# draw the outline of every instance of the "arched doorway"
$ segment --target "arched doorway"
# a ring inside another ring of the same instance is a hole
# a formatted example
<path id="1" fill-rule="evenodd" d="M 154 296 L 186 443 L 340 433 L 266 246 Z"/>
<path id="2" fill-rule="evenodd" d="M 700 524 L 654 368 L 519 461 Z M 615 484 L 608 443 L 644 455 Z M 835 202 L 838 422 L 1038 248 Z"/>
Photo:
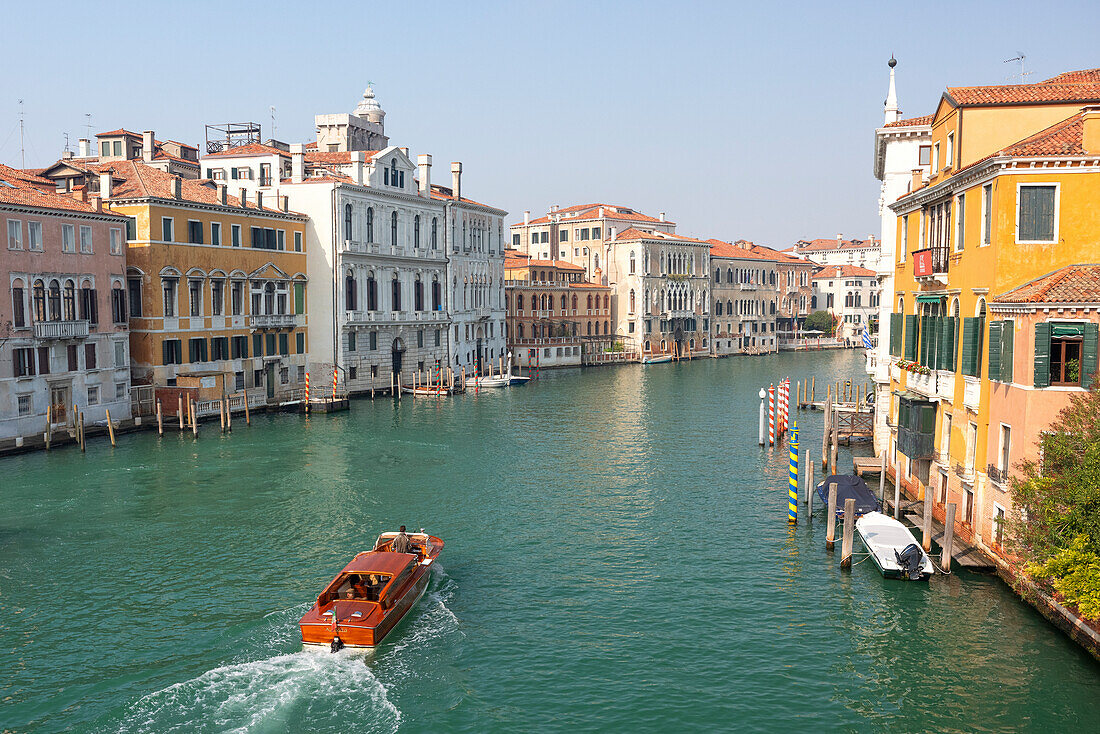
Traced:
<path id="1" fill-rule="evenodd" d="M 476 346 L 476 362 L 478 374 L 481 374 L 483 370 L 484 346 L 484 328 L 482 325 L 478 325 L 475 330 Z"/>
<path id="2" fill-rule="evenodd" d="M 392 372 L 395 376 L 400 375 L 402 368 L 403 355 L 406 350 L 405 344 L 401 338 L 397 337 L 393 341 L 391 349 L 392 359 Z"/>

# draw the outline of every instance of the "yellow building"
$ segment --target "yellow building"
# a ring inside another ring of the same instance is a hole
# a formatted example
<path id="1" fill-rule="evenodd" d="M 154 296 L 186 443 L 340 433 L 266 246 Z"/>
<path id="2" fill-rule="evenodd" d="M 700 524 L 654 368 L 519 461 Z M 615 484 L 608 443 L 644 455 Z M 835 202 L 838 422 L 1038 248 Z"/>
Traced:
<path id="1" fill-rule="evenodd" d="M 127 278 L 133 382 L 170 388 L 177 386 L 177 378 L 200 376 L 230 392 L 248 389 L 265 389 L 268 399 L 278 399 L 303 385 L 308 361 L 306 289 L 305 215 L 287 210 L 285 199 L 264 202 L 261 195 L 230 197 L 225 186 L 212 181 L 184 179 L 136 161 L 118 160 L 84 164 L 88 174 L 82 184 L 102 199 L 105 207 L 129 217 L 127 232 Z"/>
<path id="2" fill-rule="evenodd" d="M 1031 286 L 1028 305 L 1008 293 L 1068 265 L 1100 262 L 1100 214 L 1093 206 L 1100 198 L 1100 108 L 1087 107 L 1100 102 L 1100 69 L 1063 74 L 1036 85 L 949 88 L 941 99 L 932 122 L 930 177 L 914 169 L 911 190 L 890 206 L 899 218 L 891 332 L 891 425 L 895 460 L 905 486 L 916 495 L 922 485 L 931 489 L 939 518 L 948 502 L 957 504 L 957 534 L 995 552 L 1001 552 L 1001 519 L 1010 509 L 1007 480 L 1018 460 L 1030 457 L 1041 430 L 1073 393 L 1085 390 L 1097 365 L 1097 309 L 1034 308 L 1043 298 L 1038 285 Z M 1060 334 L 1071 332 L 1077 340 L 1067 353 Z M 1064 370 L 1069 359 L 1076 359 L 1076 373 Z"/>

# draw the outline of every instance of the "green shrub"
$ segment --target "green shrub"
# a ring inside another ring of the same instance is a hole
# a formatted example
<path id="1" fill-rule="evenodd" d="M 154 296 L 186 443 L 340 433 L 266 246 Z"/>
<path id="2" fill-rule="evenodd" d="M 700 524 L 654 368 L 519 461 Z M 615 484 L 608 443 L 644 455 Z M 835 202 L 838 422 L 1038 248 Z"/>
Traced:
<path id="1" fill-rule="evenodd" d="M 1076 606 L 1082 616 L 1092 619 L 1100 619 L 1100 555 L 1093 551 L 1088 536 L 1079 535 L 1070 542 L 1069 546 L 1058 551 L 1043 564 L 1029 566 L 1028 573 L 1035 579 L 1049 580 L 1057 592 L 1068 602 Z"/>

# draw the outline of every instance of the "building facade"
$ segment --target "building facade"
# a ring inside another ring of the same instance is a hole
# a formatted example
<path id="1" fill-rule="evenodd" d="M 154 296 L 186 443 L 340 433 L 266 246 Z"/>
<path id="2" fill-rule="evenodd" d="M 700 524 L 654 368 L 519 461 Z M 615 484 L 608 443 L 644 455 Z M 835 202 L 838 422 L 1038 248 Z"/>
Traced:
<path id="1" fill-rule="evenodd" d="M 130 364 L 125 286 L 126 278 L 125 218 L 104 210 L 99 198 L 56 194 L 53 181 L 0 165 L 0 217 L 5 238 L 0 276 L 8 286 L 8 295 L 0 301 L 0 439 L 17 439 L 47 432 L 47 414 L 54 428 L 74 424 L 73 408 L 84 413 L 86 423 L 104 423 L 108 413 L 114 421 L 130 418 Z"/>
<path id="2" fill-rule="evenodd" d="M 833 315 L 836 323 L 835 338 L 857 343 L 864 328 L 869 328 L 878 311 L 880 292 L 876 271 L 851 265 L 827 265 L 813 276 L 817 308 Z"/>
<path id="3" fill-rule="evenodd" d="M 710 242 L 710 269 L 712 273 L 712 353 L 717 356 L 727 356 L 731 354 L 769 352 L 778 350 L 775 322 L 779 296 L 777 260 L 742 240 L 735 244 L 713 239 Z"/>
<path id="4" fill-rule="evenodd" d="M 839 233 L 836 239 L 825 239 L 803 240 L 796 243 L 792 251 L 797 256 L 811 260 L 821 266 L 832 265 L 850 265 L 876 271 L 880 265 L 881 249 L 881 242 L 872 235 L 865 240 L 847 240 Z"/>
<path id="5" fill-rule="evenodd" d="M 1087 390 L 1097 367 L 1096 327 L 1085 287 L 1079 295 L 1057 289 L 1059 274 L 1073 282 L 1092 277 L 1067 267 L 1096 260 L 1097 222 L 1088 215 L 1100 191 L 1100 70 L 1067 73 L 1033 85 L 948 88 L 931 122 L 932 150 L 929 179 L 903 196 L 890 207 L 898 217 L 898 252 L 891 331 L 891 390 L 895 397 L 890 412 L 903 483 L 931 487 L 937 508 L 950 501 L 960 507 L 956 533 L 995 553 L 1000 551 L 1000 516 L 1012 510 L 1006 482 L 1014 470 L 1013 457 L 1026 455 L 1022 437 L 1035 434 L 1069 395 Z M 1060 310 L 1047 308 L 1046 303 L 1062 304 Z"/>

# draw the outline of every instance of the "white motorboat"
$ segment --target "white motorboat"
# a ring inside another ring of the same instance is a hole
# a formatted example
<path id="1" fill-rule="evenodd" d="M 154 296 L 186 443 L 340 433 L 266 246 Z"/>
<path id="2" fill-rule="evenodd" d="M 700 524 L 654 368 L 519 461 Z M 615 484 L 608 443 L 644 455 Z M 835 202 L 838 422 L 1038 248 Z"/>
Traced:
<path id="1" fill-rule="evenodd" d="M 856 519 L 855 528 L 860 537 L 883 576 L 889 578 L 907 578 L 911 580 L 926 580 L 934 573 L 935 568 L 931 560 L 918 543 L 909 529 L 899 521 L 880 512 L 869 512 Z"/>
<path id="2" fill-rule="evenodd" d="M 468 377 L 466 381 L 467 388 L 475 387 L 478 388 L 497 388 L 525 384 L 532 379 L 528 376 L 512 375 L 512 354 L 510 351 L 507 356 L 508 368 L 508 372 L 504 374 L 490 375 L 483 375 Z"/>
<path id="3" fill-rule="evenodd" d="M 644 357 L 643 357 L 641 361 L 644 365 L 658 364 L 671 362 L 674 357 L 670 354 L 656 354 Z"/>

